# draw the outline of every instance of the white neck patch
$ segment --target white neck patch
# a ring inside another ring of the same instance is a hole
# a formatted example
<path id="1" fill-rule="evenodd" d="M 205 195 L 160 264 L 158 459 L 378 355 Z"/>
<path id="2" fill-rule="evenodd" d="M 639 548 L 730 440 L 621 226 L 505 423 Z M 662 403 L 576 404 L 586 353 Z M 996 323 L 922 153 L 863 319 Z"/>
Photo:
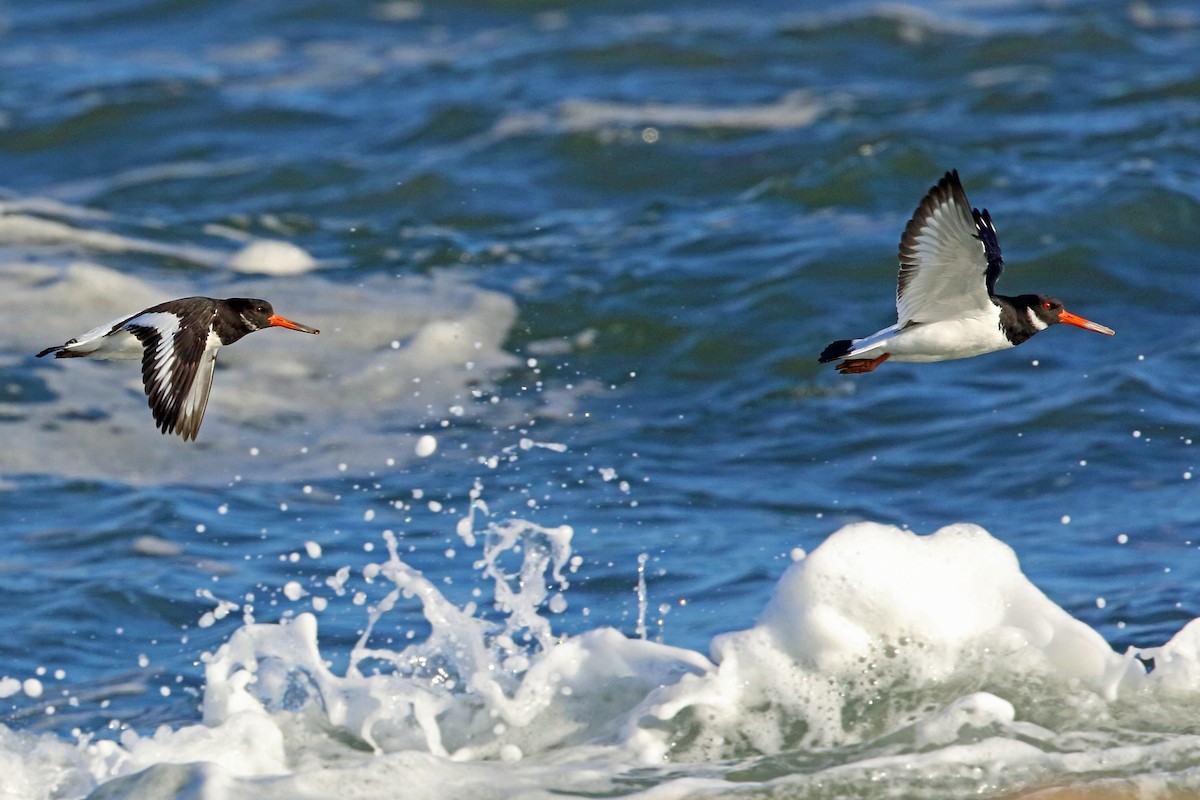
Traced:
<path id="1" fill-rule="evenodd" d="M 1036 315 L 1033 308 L 1026 308 L 1026 314 L 1032 326 L 1038 331 L 1044 331 L 1049 325 Z"/>

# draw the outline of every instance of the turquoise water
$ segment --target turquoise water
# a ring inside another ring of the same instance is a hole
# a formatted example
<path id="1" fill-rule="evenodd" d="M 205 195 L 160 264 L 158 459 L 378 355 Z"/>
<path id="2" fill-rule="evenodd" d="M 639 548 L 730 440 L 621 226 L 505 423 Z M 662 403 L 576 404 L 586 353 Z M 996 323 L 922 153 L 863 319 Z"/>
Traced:
<path id="1" fill-rule="evenodd" d="M 177 739 L 156 756 L 129 738 L 220 727 L 206 661 L 237 633 L 315 613 L 321 658 L 344 676 L 369 613 L 393 585 L 364 578 L 394 532 L 401 560 L 469 616 L 502 624 L 510 616 L 490 603 L 497 582 L 459 527 L 463 516 L 573 529 L 565 587 L 542 566 L 521 583 L 556 587 L 533 606 L 559 637 L 599 636 L 608 628 L 690 653 L 675 672 L 632 667 L 644 695 L 714 656 L 714 636 L 755 628 L 787 568 L 846 524 L 866 520 L 928 533 L 954 522 L 976 523 L 1013 549 L 1026 579 L 1119 652 L 1162 645 L 1200 614 L 1200 506 L 1195 495 L 1198 355 L 1193 330 L 1200 163 L 1199 15 L 1187 3 L 825 4 L 642 4 L 197 3 L 105 0 L 5 7 L 0 32 L 0 538 L 0 752 L 19 763 L 42 751 L 51 767 L 5 791 L 15 797 L 184 796 L 184 789 L 138 790 L 122 779 L 172 762 L 229 764 Z M 974 204 L 991 210 L 1008 265 L 999 290 L 1056 294 L 1074 312 L 1116 329 L 1113 339 L 1059 327 L 1010 352 L 937 365 L 886 364 L 873 374 L 843 378 L 815 361 L 826 342 L 891 324 L 898 235 L 927 187 L 956 167 Z M 878 779 L 852 771 L 892 745 L 816 742 L 802 733 L 677 753 L 662 772 L 636 766 L 648 751 L 629 744 L 575 783 L 545 772 L 559 755 L 574 764 L 595 741 L 565 733 L 559 716 L 534 716 L 520 777 L 484 779 L 495 795 L 772 792 L 785 796 L 877 796 Z M 156 433 L 132 366 L 33 360 L 36 351 L 163 299 L 194 294 L 266 296 L 283 315 L 323 329 L 315 339 L 270 330 L 223 352 L 200 441 L 189 445 Z M 1191 735 L 1190 721 L 1029 711 L 1082 705 L 1068 689 L 1014 701 L 1017 718 L 1053 730 L 1046 752 L 1118 729 L 1163 742 Z M 302 796 L 379 796 L 375 779 L 442 781 L 447 765 L 506 763 L 512 752 L 482 748 L 445 761 L 425 739 L 399 736 L 382 750 L 415 761 L 366 760 L 358 777 Z M 1183 791 L 1197 787 L 1193 744 L 1181 755 L 1105 769 L 1046 767 L 977 789 L 986 796 L 1102 778 Z M 413 600 L 381 616 L 375 646 L 394 654 L 438 631 L 437 613 Z M 308 723 L 302 693 L 270 706 L 292 746 L 340 725 Z M 246 757 L 263 774 L 304 775 L 348 758 L 331 744 L 281 765 Z M 917 657 L 897 696 L 920 695 L 941 673 Z M 257 792 L 199 768 L 186 778 L 230 798 Z M 968 789 L 897 779 L 893 796 L 944 796 Z M 615 645 L 582 648 L 598 683 L 621 683 L 599 655 Z M 475 728 L 448 710 L 438 724 L 449 741 Z M 587 727 L 628 712 L 585 703 Z M 526 659 L 553 648 L 545 638 L 516 636 Z M 1175 685 L 1170 706 L 1195 712 L 1199 696 Z M 847 781 L 787 782 L 847 768 Z M 436 452 L 417 456 L 419 437 L 434 436 Z M 1016 756 L 983 753 L 980 770 Z M 97 741 L 136 755 L 122 762 Z M 967 694 L 937 698 L 939 713 Z M 296 655 L 292 672 L 316 669 Z"/>

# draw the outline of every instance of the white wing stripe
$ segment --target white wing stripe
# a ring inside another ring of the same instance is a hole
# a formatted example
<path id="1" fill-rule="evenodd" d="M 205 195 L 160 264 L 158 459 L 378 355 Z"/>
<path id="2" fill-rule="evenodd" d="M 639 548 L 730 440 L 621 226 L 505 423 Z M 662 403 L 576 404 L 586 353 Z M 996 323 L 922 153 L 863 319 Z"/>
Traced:
<path id="1" fill-rule="evenodd" d="M 191 384 L 181 402 L 177 419 L 177 427 L 183 436 L 190 432 L 193 438 L 203 419 L 210 393 L 215 367 L 217 352 L 223 344 L 216 332 L 210 332 Z"/>
<path id="2" fill-rule="evenodd" d="M 180 328 L 180 319 L 177 314 L 165 312 L 142 313 L 130 319 L 123 326 L 126 330 L 137 327 L 156 329 L 159 337 L 153 360 L 153 380 L 159 386 L 162 396 L 169 398 L 173 396 L 173 370 L 175 358 L 175 338 Z"/>

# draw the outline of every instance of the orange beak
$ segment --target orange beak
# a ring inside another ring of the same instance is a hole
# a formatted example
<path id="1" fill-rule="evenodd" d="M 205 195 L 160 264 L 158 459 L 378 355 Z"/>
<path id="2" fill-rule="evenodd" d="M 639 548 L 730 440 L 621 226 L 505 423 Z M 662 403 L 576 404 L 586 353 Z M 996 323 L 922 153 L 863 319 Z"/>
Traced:
<path id="1" fill-rule="evenodd" d="M 1114 331 L 1108 327 L 1095 323 L 1064 310 L 1058 315 L 1058 322 L 1065 323 L 1106 335 L 1114 335 Z"/>
<path id="2" fill-rule="evenodd" d="M 273 313 L 267 320 L 270 326 L 281 327 L 312 334 L 318 334 L 319 330 L 287 319 Z"/>

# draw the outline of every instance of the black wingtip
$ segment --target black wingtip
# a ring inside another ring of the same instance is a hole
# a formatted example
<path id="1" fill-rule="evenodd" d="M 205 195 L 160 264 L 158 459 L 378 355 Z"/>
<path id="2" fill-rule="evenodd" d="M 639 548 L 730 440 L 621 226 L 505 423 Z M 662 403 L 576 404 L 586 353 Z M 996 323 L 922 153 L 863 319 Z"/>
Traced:
<path id="1" fill-rule="evenodd" d="M 826 363 L 840 359 L 846 356 L 852 349 L 853 340 L 847 339 L 845 340 L 838 340 L 831 343 L 823 350 L 818 359 L 818 363 Z"/>
<path id="2" fill-rule="evenodd" d="M 971 212 L 976 228 L 976 237 L 983 245 L 987 266 L 985 272 L 986 287 L 989 295 L 994 295 L 996 283 L 1004 268 L 1004 264 L 998 239 L 998 234 L 987 209 L 981 209 L 972 208 Z"/>
<path id="3" fill-rule="evenodd" d="M 955 190 L 962 191 L 962 184 L 957 169 L 951 169 L 945 173 L 934 188 L 938 188 L 951 193 L 955 193 Z"/>

